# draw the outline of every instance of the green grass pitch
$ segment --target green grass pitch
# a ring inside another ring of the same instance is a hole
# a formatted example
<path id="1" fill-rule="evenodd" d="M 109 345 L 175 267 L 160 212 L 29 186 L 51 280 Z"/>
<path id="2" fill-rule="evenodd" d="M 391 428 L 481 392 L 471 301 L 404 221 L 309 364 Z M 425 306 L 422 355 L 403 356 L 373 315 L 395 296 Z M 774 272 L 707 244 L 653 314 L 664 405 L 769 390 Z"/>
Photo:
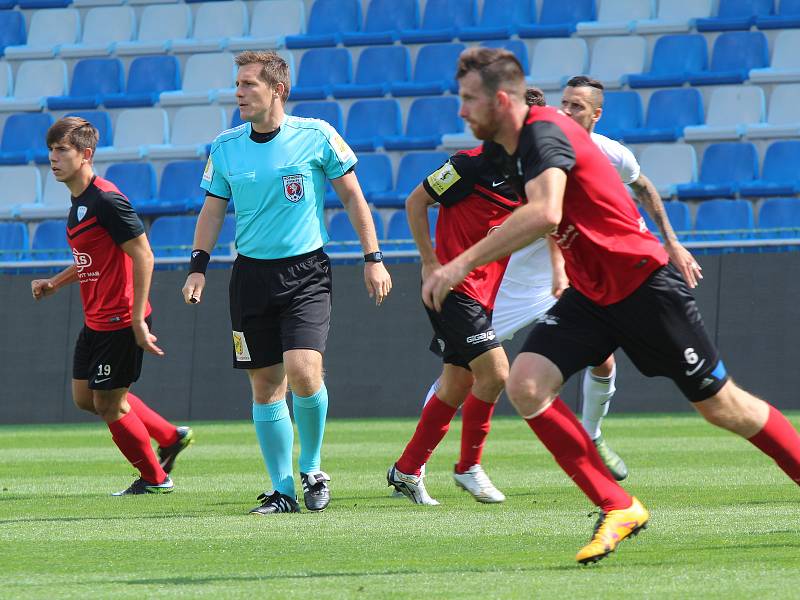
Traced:
<path id="1" fill-rule="evenodd" d="M 200 598 L 461 598 L 797 598 L 800 594 L 800 496 L 797 486 L 746 441 L 712 428 L 693 415 L 611 416 L 605 423 L 605 436 L 626 460 L 632 473 L 625 485 L 652 510 L 651 527 L 596 566 L 580 567 L 574 561 L 575 551 L 589 539 L 594 521 L 588 502 L 568 480 L 521 419 L 497 418 L 483 459 L 487 472 L 509 498 L 504 505 L 480 505 L 454 486 L 450 474 L 457 452 L 460 427 L 455 425 L 432 459 L 427 480 L 430 492 L 443 505 L 423 508 L 389 496 L 384 474 L 412 432 L 412 420 L 332 420 L 328 426 L 323 468 L 332 475 L 332 504 L 324 513 L 254 517 L 246 514 L 268 484 L 250 423 L 194 423 L 197 442 L 180 458 L 173 474 L 176 486 L 172 495 L 113 498 L 107 494 L 127 486 L 133 477 L 103 425 L 0 427 L 0 598 Z"/>

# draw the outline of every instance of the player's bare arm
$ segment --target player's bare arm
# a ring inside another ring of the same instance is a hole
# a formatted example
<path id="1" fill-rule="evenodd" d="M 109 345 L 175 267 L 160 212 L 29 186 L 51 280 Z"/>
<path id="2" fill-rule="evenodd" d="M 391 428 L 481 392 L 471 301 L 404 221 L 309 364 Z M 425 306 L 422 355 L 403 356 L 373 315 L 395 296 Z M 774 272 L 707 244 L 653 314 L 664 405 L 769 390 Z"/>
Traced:
<path id="1" fill-rule="evenodd" d="M 662 201 L 654 185 L 644 174 L 640 174 L 637 180 L 630 184 L 638 200 L 648 213 L 658 228 L 664 242 L 664 247 L 673 263 L 677 266 L 690 288 L 695 288 L 703 277 L 701 268 L 689 251 L 680 244 L 668 218 Z"/>
<path id="2" fill-rule="evenodd" d="M 228 204 L 225 200 L 215 196 L 207 195 L 197 221 L 193 243 L 193 250 L 202 250 L 210 255 L 212 250 L 216 244 L 218 236 L 223 224 Z M 182 290 L 185 303 L 191 304 L 200 303 L 205 283 L 205 275 L 201 273 L 190 273 L 187 278 Z"/>
<path id="3" fill-rule="evenodd" d="M 77 270 L 74 264 L 66 268 L 51 278 L 43 279 L 38 279 L 31 281 L 31 289 L 34 300 L 39 300 L 44 297 L 52 295 L 60 288 L 64 286 L 78 281 Z"/>
<path id="4" fill-rule="evenodd" d="M 430 226 L 428 214 L 428 208 L 435 204 L 435 200 L 427 193 L 422 185 L 418 185 L 411 193 L 407 199 L 405 205 L 409 227 L 419 252 L 422 266 L 421 273 L 423 283 L 433 271 L 441 266 L 435 253 L 434 247 L 430 237 Z"/>
<path id="5" fill-rule="evenodd" d="M 379 251 L 379 247 L 372 216 L 354 172 L 349 172 L 341 177 L 332 180 L 331 182 L 347 213 L 350 221 L 359 238 L 364 255 Z M 370 297 L 375 299 L 376 305 L 380 305 L 388 295 L 392 286 L 391 277 L 382 262 L 365 262 L 364 273 L 366 287 Z"/>
<path id="6" fill-rule="evenodd" d="M 563 293 L 569 286 L 569 281 L 565 269 L 565 263 L 563 255 L 559 247 L 551 237 L 548 237 L 547 240 L 550 253 L 552 272 L 552 288 L 551 293 L 556 298 L 560 298 Z"/>
<path id="7" fill-rule="evenodd" d="M 452 288 L 463 280 L 470 271 L 477 267 L 502 258 L 546 235 L 554 230 L 561 221 L 564 190 L 566 185 L 566 174 L 562 169 L 553 167 L 545 170 L 525 185 L 527 204 L 515 210 L 512 214 L 493 235 L 488 236 L 445 265 L 433 272 L 423 285 L 422 294 L 423 302 L 429 307 L 440 312 L 442 302 Z"/>
<path id="8" fill-rule="evenodd" d="M 164 356 L 164 351 L 154 344 L 158 340 L 149 330 L 145 317 L 154 263 L 154 257 L 148 241 L 144 233 L 120 245 L 122 250 L 132 258 L 133 268 L 134 297 L 132 311 L 132 327 L 137 344 L 145 351 L 158 356 Z"/>

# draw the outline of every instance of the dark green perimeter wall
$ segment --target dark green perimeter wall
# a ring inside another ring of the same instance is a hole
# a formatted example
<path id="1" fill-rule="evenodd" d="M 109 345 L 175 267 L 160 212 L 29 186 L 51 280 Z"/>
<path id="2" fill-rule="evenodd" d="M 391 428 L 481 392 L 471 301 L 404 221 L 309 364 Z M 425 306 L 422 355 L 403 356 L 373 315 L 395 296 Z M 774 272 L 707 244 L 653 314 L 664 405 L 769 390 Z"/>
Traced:
<path id="1" fill-rule="evenodd" d="M 325 360 L 331 417 L 373 417 L 417 415 L 424 395 L 440 368 L 439 360 L 427 350 L 432 335 L 419 296 L 419 264 L 389 265 L 395 285 L 389 300 L 377 309 L 366 295 L 361 266 L 335 266 L 332 328 Z M 706 325 L 719 347 L 729 371 L 745 387 L 782 408 L 800 409 L 800 369 L 798 365 L 800 330 L 800 252 L 769 254 L 733 254 L 701 257 L 705 278 L 696 293 Z M 166 354 L 164 358 L 146 357 L 142 376 L 132 389 L 170 419 L 181 421 L 197 419 L 250 419 L 250 392 L 245 373 L 231 368 L 231 339 L 227 297 L 228 269 L 210 270 L 202 305 L 184 306 L 180 293 L 185 271 L 157 271 L 151 294 L 155 332 Z M 30 296 L 30 275 L 0 275 L 0 423 L 46 423 L 91 420 L 72 405 L 70 390 L 72 351 L 82 320 L 77 284 L 37 303 Z M 686 411 L 691 409 L 671 382 L 663 378 L 647 379 L 638 373 L 623 354 L 618 352 L 619 369 L 613 411 Z M 562 395 L 574 409 L 579 407 L 578 386 L 572 378 Z M 512 359 L 528 332 L 522 331 L 506 347 Z M 497 412 L 514 413 L 504 397 Z"/>

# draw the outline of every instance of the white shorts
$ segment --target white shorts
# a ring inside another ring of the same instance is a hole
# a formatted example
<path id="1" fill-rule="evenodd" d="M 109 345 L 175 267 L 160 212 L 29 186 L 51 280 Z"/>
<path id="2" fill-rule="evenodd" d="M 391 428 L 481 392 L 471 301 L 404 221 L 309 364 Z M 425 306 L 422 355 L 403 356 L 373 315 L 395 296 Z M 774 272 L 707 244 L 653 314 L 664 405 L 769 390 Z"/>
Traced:
<path id="1" fill-rule="evenodd" d="M 516 332 L 544 316 L 557 300 L 552 294 L 552 267 L 546 240 L 541 239 L 511 255 L 496 298 L 492 319 L 497 338 L 501 341 L 512 339 Z"/>

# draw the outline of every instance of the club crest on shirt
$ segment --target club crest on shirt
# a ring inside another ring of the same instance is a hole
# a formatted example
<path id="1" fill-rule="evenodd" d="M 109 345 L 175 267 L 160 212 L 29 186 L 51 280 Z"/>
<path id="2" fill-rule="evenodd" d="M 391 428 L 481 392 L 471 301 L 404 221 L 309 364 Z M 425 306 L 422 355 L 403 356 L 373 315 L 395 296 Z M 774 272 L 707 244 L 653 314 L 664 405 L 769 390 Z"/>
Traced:
<path id="1" fill-rule="evenodd" d="M 76 214 L 78 221 L 81 221 L 85 216 L 88 210 L 86 206 L 82 205 L 78 206 Z"/>
<path id="2" fill-rule="evenodd" d="M 304 191 L 303 176 L 299 174 L 295 175 L 282 176 L 285 197 L 290 201 L 295 203 L 301 200 L 304 196 Z"/>

